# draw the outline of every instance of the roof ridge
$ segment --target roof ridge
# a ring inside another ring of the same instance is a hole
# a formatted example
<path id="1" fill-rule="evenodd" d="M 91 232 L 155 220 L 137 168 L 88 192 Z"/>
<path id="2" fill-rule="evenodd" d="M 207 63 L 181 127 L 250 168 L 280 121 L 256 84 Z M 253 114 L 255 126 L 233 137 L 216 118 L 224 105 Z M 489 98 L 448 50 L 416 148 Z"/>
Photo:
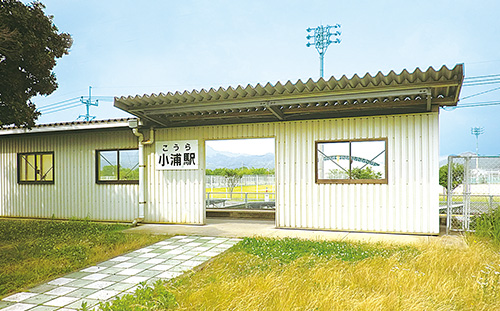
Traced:
<path id="1" fill-rule="evenodd" d="M 332 76 L 327 80 L 321 76 L 315 82 L 312 78 L 308 78 L 305 83 L 299 78 L 294 84 L 290 79 L 283 83 L 279 79 L 276 83 L 267 82 L 263 84 L 258 82 L 254 87 L 251 84 L 234 86 L 230 85 L 226 87 L 220 86 L 216 89 L 212 87 L 207 91 L 205 88 L 179 91 L 155 94 L 133 95 L 116 97 L 115 100 L 139 99 L 143 98 L 160 97 L 175 97 L 179 95 L 183 97 L 188 97 L 192 96 L 196 97 L 200 96 L 204 98 L 213 91 L 215 93 L 223 92 L 224 93 L 235 91 L 242 94 L 241 90 L 245 90 L 247 94 L 252 93 L 256 93 L 260 95 L 257 89 L 265 89 L 267 94 L 272 87 L 276 92 L 276 87 L 285 88 L 287 93 L 294 93 L 298 87 L 300 93 L 306 88 L 309 90 L 311 83 L 315 84 L 314 89 L 323 90 L 326 88 L 333 90 L 337 88 L 343 89 L 349 86 L 355 87 L 360 84 L 364 86 L 369 85 L 379 85 L 381 81 L 376 80 L 385 80 L 385 84 L 394 84 L 386 80 L 392 79 L 399 83 L 410 78 L 414 79 L 409 81 L 427 81 L 429 76 L 432 77 L 436 75 L 440 75 L 450 79 L 457 72 L 463 72 L 463 64 L 457 64 L 450 70 L 444 63 L 438 71 L 430 66 L 423 72 L 418 66 L 410 73 L 406 68 L 397 74 L 393 69 L 386 74 L 380 71 L 373 75 L 367 72 L 362 77 L 355 72 L 350 79 L 343 75 L 338 79 Z M 416 75 L 422 75 L 427 78 L 411 77 Z M 434 81 L 441 79 L 439 78 L 433 78 Z M 345 83 L 347 79 L 350 83 Z"/>
<path id="2" fill-rule="evenodd" d="M 136 119 L 136 117 L 131 117 L 129 118 L 123 118 L 105 119 L 85 121 L 86 120 L 78 121 L 79 120 L 71 121 L 57 122 L 49 123 L 45 123 L 35 124 L 32 128 L 54 127 L 55 126 L 78 125 L 90 124 L 111 123 L 115 123 L 124 122 L 132 119 Z M 0 127 L 0 130 L 27 129 L 27 127 L 17 126 L 7 126 L 5 127 Z"/>

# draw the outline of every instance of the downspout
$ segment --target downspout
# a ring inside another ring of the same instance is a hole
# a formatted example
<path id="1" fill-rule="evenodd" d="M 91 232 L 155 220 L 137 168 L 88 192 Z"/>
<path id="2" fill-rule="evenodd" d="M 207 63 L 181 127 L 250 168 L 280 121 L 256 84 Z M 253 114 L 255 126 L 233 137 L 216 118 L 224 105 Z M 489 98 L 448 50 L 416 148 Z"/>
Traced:
<path id="1" fill-rule="evenodd" d="M 150 133 L 149 140 L 144 141 L 144 137 L 142 133 L 140 133 L 137 127 L 132 129 L 133 134 L 138 137 L 139 144 L 138 148 L 139 154 L 139 197 L 138 212 L 138 216 L 133 222 L 134 226 L 138 222 L 142 222 L 144 218 L 145 204 L 146 204 L 145 195 L 146 191 L 145 172 L 146 167 L 144 153 L 144 145 L 151 145 L 154 141 L 154 129 L 150 127 Z"/>

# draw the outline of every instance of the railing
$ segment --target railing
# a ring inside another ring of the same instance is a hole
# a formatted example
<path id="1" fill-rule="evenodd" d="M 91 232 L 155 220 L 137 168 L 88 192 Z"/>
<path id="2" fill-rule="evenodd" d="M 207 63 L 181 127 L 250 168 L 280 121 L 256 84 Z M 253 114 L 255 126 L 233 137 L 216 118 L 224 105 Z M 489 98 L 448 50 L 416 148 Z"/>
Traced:
<path id="1" fill-rule="evenodd" d="M 275 192 L 207 192 L 206 199 L 206 208 L 212 208 L 219 209 L 223 208 L 232 209 L 238 209 L 242 208 L 249 209 L 275 209 Z"/>
<path id="2" fill-rule="evenodd" d="M 240 192 L 244 192 L 243 187 L 248 189 L 248 185 L 253 191 L 253 188 L 258 189 L 268 187 L 270 192 L 274 191 L 275 179 L 275 175 L 245 175 L 239 181 L 234 190 L 240 190 Z M 226 179 L 224 176 L 212 175 L 205 175 L 205 184 L 208 191 L 214 192 L 214 189 L 227 187 Z"/>
<path id="3" fill-rule="evenodd" d="M 498 208 L 500 205 L 500 195 L 474 195 L 470 194 L 469 196 L 470 212 L 472 214 L 480 214 L 491 211 Z M 462 213 L 463 211 L 464 199 L 464 195 L 460 194 L 461 195 L 451 195 L 451 211 L 453 214 Z M 446 214 L 447 202 L 447 197 L 440 195 L 440 199 L 439 204 L 440 214 Z"/>

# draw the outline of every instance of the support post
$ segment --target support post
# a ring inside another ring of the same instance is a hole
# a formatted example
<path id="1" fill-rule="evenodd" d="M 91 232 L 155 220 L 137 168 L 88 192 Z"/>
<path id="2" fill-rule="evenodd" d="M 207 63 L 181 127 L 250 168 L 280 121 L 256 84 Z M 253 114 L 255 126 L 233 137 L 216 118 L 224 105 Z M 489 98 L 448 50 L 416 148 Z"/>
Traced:
<path id="1" fill-rule="evenodd" d="M 154 129 L 150 127 L 150 139 L 144 142 L 144 137 L 142 133 L 140 133 L 137 127 L 132 129 L 133 134 L 138 137 L 139 142 L 138 146 L 139 156 L 139 195 L 138 212 L 138 216 L 135 222 L 143 221 L 144 218 L 146 201 L 145 196 L 146 189 L 145 172 L 146 167 L 144 153 L 144 145 L 151 145 L 154 141 Z"/>
<path id="2" fill-rule="evenodd" d="M 446 234 L 448 235 L 452 224 L 451 223 L 452 202 L 452 177 L 451 175 L 452 171 L 453 159 L 450 155 L 448 158 L 448 173 L 447 178 L 448 176 L 447 189 L 447 215 Z"/>
<path id="3" fill-rule="evenodd" d="M 323 55 L 325 54 L 320 54 L 320 77 L 323 78 L 324 76 L 323 71 L 324 73 L 324 59 Z"/>
<path id="4" fill-rule="evenodd" d="M 471 158 L 466 156 L 465 160 L 464 177 L 464 208 L 463 206 L 464 212 L 464 230 L 469 230 L 470 214 L 470 194 L 471 196 L 470 187 L 470 178 L 469 174 L 470 168 L 470 162 Z"/>

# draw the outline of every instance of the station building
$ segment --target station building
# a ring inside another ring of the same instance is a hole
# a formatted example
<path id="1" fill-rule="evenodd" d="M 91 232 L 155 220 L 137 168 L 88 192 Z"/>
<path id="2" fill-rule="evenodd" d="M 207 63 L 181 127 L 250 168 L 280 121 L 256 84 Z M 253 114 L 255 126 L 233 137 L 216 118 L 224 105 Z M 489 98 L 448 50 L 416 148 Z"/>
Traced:
<path id="1" fill-rule="evenodd" d="M 457 105 L 464 76 L 462 64 L 447 68 L 394 72 L 383 74 L 324 79 L 238 87 L 114 98 L 114 106 L 136 116 L 128 119 L 36 125 L 33 129 L 17 128 L 0 129 L 0 217 L 47 218 L 65 219 L 78 218 L 106 221 L 182 224 L 202 224 L 206 223 L 205 178 L 205 143 L 212 140 L 259 138 L 273 138 L 275 142 L 276 200 L 275 227 L 351 231 L 439 234 L 438 198 L 439 107 Z"/>

